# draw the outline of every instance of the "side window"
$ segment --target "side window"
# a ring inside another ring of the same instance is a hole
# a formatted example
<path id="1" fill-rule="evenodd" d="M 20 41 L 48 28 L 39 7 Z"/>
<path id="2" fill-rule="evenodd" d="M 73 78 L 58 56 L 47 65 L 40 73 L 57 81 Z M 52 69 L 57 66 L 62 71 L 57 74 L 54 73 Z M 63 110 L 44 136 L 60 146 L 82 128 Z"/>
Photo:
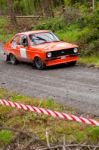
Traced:
<path id="1" fill-rule="evenodd" d="M 23 45 L 24 47 L 28 46 L 28 43 L 27 36 L 23 35 L 25 36 L 20 36 L 20 45 Z"/>
<path id="2" fill-rule="evenodd" d="M 16 48 L 17 45 L 20 45 L 20 38 L 18 34 L 17 36 L 14 36 L 16 37 L 12 40 L 11 45 L 12 48 Z"/>

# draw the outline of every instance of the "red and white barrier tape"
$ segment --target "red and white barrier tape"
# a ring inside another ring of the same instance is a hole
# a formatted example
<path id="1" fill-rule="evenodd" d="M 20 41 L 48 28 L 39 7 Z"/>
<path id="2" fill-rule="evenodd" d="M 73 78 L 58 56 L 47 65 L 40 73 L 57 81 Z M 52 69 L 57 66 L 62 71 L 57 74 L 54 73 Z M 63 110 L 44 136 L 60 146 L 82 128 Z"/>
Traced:
<path id="1" fill-rule="evenodd" d="M 74 115 L 68 114 L 61 112 L 53 111 L 48 109 L 42 108 L 38 108 L 33 106 L 21 104 L 15 102 L 9 101 L 2 99 L 0 99 L 0 103 L 1 105 L 5 105 L 10 107 L 14 107 L 15 108 L 29 111 L 40 114 L 44 114 L 48 116 L 60 119 L 63 119 L 67 121 L 68 120 L 69 120 L 82 123 L 96 126 L 99 126 L 99 121 L 98 121 L 91 119 L 87 119 L 83 117 L 79 117 Z"/>

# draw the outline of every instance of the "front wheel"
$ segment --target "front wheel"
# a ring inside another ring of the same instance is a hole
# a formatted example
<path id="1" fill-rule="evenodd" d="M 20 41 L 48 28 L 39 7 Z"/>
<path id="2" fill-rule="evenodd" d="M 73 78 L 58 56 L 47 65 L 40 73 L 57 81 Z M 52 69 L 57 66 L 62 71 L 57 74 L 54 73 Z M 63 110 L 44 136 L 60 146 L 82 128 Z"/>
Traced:
<path id="1" fill-rule="evenodd" d="M 5 61 L 8 62 L 10 61 L 10 56 L 8 55 L 6 55 Z"/>
<path id="2" fill-rule="evenodd" d="M 75 66 L 77 62 L 78 61 L 71 61 L 73 62 L 69 62 L 68 65 L 71 66 Z"/>
<path id="3" fill-rule="evenodd" d="M 11 54 L 10 56 L 10 60 L 11 64 L 15 65 L 18 64 L 18 61 L 15 56 Z"/>
<path id="4" fill-rule="evenodd" d="M 34 61 L 35 67 L 39 70 L 41 70 L 45 68 L 45 65 L 43 61 L 38 57 L 36 57 Z"/>

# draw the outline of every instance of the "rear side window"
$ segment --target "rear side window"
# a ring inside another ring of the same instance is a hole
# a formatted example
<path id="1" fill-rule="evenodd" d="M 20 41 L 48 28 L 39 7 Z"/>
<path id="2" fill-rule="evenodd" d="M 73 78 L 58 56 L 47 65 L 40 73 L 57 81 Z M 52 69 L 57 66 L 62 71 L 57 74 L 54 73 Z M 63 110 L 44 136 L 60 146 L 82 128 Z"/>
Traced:
<path id="1" fill-rule="evenodd" d="M 20 45 L 20 38 L 18 34 L 17 36 L 15 36 L 11 43 L 11 47 L 14 48 L 18 45 Z"/>

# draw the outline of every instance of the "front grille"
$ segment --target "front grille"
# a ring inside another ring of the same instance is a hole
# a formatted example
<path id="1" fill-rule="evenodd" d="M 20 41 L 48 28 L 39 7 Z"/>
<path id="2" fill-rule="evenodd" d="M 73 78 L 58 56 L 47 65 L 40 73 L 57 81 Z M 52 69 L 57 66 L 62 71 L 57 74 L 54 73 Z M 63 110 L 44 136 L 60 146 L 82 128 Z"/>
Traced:
<path id="1" fill-rule="evenodd" d="M 52 53 L 52 57 L 50 58 L 55 58 L 60 56 L 71 55 L 75 55 L 74 50 L 73 52 L 74 48 L 69 48 L 71 49 L 66 49 L 54 51 L 50 52 Z"/>

